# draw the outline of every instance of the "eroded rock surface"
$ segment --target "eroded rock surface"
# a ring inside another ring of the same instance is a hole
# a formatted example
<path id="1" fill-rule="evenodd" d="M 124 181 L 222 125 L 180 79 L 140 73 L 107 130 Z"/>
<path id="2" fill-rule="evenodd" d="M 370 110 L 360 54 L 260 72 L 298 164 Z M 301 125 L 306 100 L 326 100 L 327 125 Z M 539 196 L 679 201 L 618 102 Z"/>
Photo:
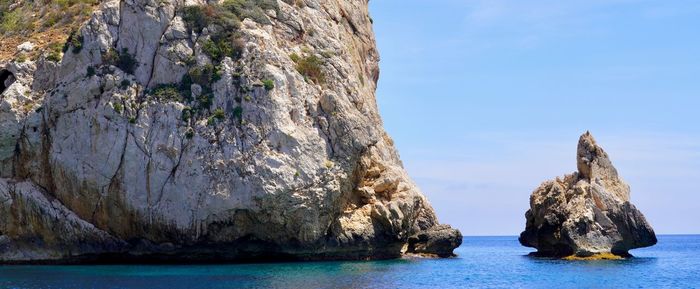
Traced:
<path id="1" fill-rule="evenodd" d="M 530 199 L 530 208 L 525 214 L 527 222 L 525 231 L 521 233 L 519 240 L 522 245 L 535 248 L 539 256 L 563 257 L 567 256 L 586 257 L 609 254 L 626 257 L 630 249 L 653 246 L 657 241 L 654 231 L 642 214 L 630 202 L 630 188 L 618 175 L 607 154 L 597 143 L 588 131 L 580 137 L 577 152 L 577 172 L 544 183 L 533 192 Z"/>
<path id="2" fill-rule="evenodd" d="M 329 0 L 265 1 L 264 12 L 241 18 L 234 35 L 235 52 L 215 59 L 210 41 L 220 30 L 221 21 L 194 28 L 184 20 L 183 7 L 208 4 L 201 1 L 115 0 L 105 1 L 72 38 L 58 61 L 47 55 L 19 63 L 0 60 L 0 68 L 13 76 L 0 100 L 0 262 L 150 260 L 229 261 L 266 258 L 279 259 L 350 259 L 391 258 L 414 252 L 447 256 L 462 242 L 460 232 L 439 223 L 432 208 L 405 171 L 389 136 L 383 131 L 374 96 L 378 74 L 378 57 L 366 0 L 339 1 Z"/>

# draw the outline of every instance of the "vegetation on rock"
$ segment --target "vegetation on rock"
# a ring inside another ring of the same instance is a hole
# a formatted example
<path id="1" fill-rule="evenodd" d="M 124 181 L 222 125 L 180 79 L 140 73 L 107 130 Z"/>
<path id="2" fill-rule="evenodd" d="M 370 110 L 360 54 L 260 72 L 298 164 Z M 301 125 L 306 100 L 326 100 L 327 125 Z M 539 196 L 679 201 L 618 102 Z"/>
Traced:
<path id="1" fill-rule="evenodd" d="M 223 121 L 225 117 L 223 109 L 210 110 L 214 99 L 212 85 L 221 79 L 223 71 L 222 62 L 228 57 L 236 62 L 242 55 L 245 47 L 245 43 L 239 30 L 242 19 L 248 18 L 262 24 L 272 23 L 264 11 L 273 10 L 279 13 L 279 8 L 277 2 L 273 0 L 226 0 L 220 3 L 214 3 L 181 7 L 177 13 L 182 17 L 188 32 L 197 35 L 197 42 L 202 53 L 210 58 L 211 63 L 198 65 L 194 55 L 182 60 L 188 69 L 179 83 L 162 84 L 145 92 L 157 100 L 164 101 L 182 102 L 187 105 L 182 112 L 182 121 L 188 121 L 193 118 L 206 117 L 209 125 L 213 124 L 217 121 Z M 119 67 L 135 68 L 137 64 L 133 63 L 126 52 L 118 53 L 112 50 L 107 53 L 108 63 L 112 63 Z M 236 107 L 233 111 L 234 118 L 242 122 L 242 107 Z M 274 89 L 274 81 L 266 80 L 262 83 L 266 90 Z M 248 91 L 247 87 L 239 86 L 239 92 L 244 94 Z M 234 78 L 234 85 L 240 85 L 239 75 Z M 133 69 L 121 69 L 129 73 L 133 73 Z M 236 101 L 240 103 L 241 97 L 235 96 Z"/>
<path id="2" fill-rule="evenodd" d="M 108 50 L 103 56 L 103 61 L 109 65 L 113 65 L 132 75 L 139 64 L 135 57 L 129 53 L 128 48 L 124 48 L 120 51 L 113 49 Z"/>
<path id="3" fill-rule="evenodd" d="M 239 122 L 242 121 L 242 117 L 243 111 L 242 107 L 238 106 L 239 107 L 234 108 L 232 113 L 234 118 L 236 118 Z"/>
<path id="4" fill-rule="evenodd" d="M 113 107 L 116 112 L 120 114 L 122 113 L 123 109 L 123 105 L 120 103 L 117 102 L 113 104 Z"/>
<path id="5" fill-rule="evenodd" d="M 120 82 L 120 88 L 123 89 L 127 89 L 131 84 L 131 82 L 129 80 L 125 79 Z"/>
<path id="6" fill-rule="evenodd" d="M 322 69 L 323 65 L 323 60 L 315 55 L 310 55 L 302 57 L 295 53 L 290 55 L 290 59 L 297 65 L 295 67 L 298 72 L 308 80 L 312 80 L 315 84 L 321 84 L 325 83 L 325 76 Z"/>
<path id="7" fill-rule="evenodd" d="M 59 43 L 54 43 L 53 45 L 49 46 L 49 50 L 46 59 L 50 61 L 56 62 L 60 62 L 62 58 L 62 56 L 61 47 Z"/>
<path id="8" fill-rule="evenodd" d="M 88 66 L 87 70 L 86 71 L 86 77 L 89 78 L 95 75 L 96 73 L 96 71 L 94 67 L 92 66 Z"/>
<path id="9" fill-rule="evenodd" d="M 177 86 L 172 84 L 161 84 L 150 91 L 150 94 L 156 97 L 156 99 L 163 101 L 171 101 L 182 102 L 183 98 Z"/>
<path id="10" fill-rule="evenodd" d="M 270 89 L 271 91 L 274 87 L 274 81 L 270 79 L 266 79 L 262 81 L 263 83 L 264 88 L 269 91 Z"/>
<path id="11" fill-rule="evenodd" d="M 83 36 L 79 34 L 76 30 L 73 30 L 66 41 L 66 42 L 63 47 L 63 53 L 67 52 L 70 47 L 72 47 L 71 51 L 76 54 L 80 52 L 82 49 L 83 40 Z"/>
<path id="12" fill-rule="evenodd" d="M 224 109 L 218 108 L 214 111 L 213 117 L 219 120 L 223 120 L 225 118 L 225 114 L 223 110 Z"/>
<path id="13" fill-rule="evenodd" d="M 227 56 L 235 59 L 240 58 L 244 43 L 241 40 L 237 31 L 243 18 L 249 18 L 261 24 L 271 24 L 270 20 L 265 14 L 264 10 L 273 10 L 278 11 L 277 1 L 271 0 L 227 0 L 220 4 L 213 4 L 189 6 L 182 8 L 180 13 L 190 32 L 201 34 L 204 28 L 209 28 L 209 38 L 201 40 L 202 48 L 203 52 L 216 61 L 220 61 Z"/>
<path id="14" fill-rule="evenodd" d="M 15 53 L 17 45 L 26 41 L 30 41 L 36 45 L 35 51 L 29 55 L 33 59 L 55 43 L 62 44 L 67 37 L 76 31 L 80 24 L 88 19 L 99 0 L 61 0 L 39 1 L 22 1 L 0 0 L 0 35 L 3 40 L 0 44 L 0 60 L 8 59 Z M 82 41 L 79 36 L 77 41 Z M 79 46 L 73 45 L 74 49 Z M 77 48 L 78 53 L 81 48 Z"/>
<path id="15" fill-rule="evenodd" d="M 54 44 L 41 51 L 48 62 L 7 67 L 18 72 L 14 88 L 2 96 L 11 109 L 0 110 L 0 143 L 0 200 L 0 224 L 3 246 L 0 262 L 72 262 L 114 260 L 114 255 L 132 261 L 148 261 L 162 253 L 163 261 L 253 260 L 257 258 L 340 259 L 399 258 L 404 252 L 449 256 L 462 241 L 458 231 L 438 225 L 434 212 L 400 164 L 391 141 L 383 133 L 371 89 L 359 90 L 353 77 L 359 73 L 374 80 L 378 66 L 374 38 L 367 28 L 367 2 L 322 0 L 303 9 L 285 7 L 285 15 L 275 11 L 278 0 L 222 0 L 196 7 L 182 7 L 184 1 L 112 1 L 91 19 L 89 26 L 80 29 L 67 25 L 61 35 L 49 37 Z M 311 86 L 332 78 L 334 87 L 353 91 L 352 97 Z M 348 50 L 341 58 L 323 49 L 340 45 Z M 308 46 L 293 63 L 285 57 L 302 46 Z M 3 36 L 3 45 L 11 45 L 14 59 L 19 44 Z M 54 1 L 33 2 L 21 0 L 21 7 Z M 302 8 L 306 1 L 284 0 Z M 289 79 L 290 68 L 294 79 L 306 78 L 309 83 Z M 274 19 L 276 27 L 261 25 Z M 237 25 L 245 17 L 245 30 Z"/>

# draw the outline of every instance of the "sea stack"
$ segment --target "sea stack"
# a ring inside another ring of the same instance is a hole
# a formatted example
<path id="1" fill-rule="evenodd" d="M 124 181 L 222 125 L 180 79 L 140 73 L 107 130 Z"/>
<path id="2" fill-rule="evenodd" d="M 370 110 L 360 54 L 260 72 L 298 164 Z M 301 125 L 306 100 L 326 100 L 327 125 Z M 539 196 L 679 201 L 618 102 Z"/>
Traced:
<path id="1" fill-rule="evenodd" d="M 67 32 L 25 51 L 17 51 L 15 45 L 34 38 L 40 30 L 19 31 L 0 43 L 0 170 L 0 263 L 75 262 L 216 262 L 274 260 L 385 259 L 412 253 L 448 257 L 462 241 L 460 232 L 439 222 L 431 205 L 405 171 L 391 137 L 384 131 L 375 98 L 380 66 L 367 0 L 245 1 L 106 0 L 80 11 L 85 20 L 66 23 L 54 30 Z M 24 1 L 15 5 L 27 14 L 47 8 L 43 2 Z M 54 23 L 39 16 L 32 20 L 36 27 L 50 26 Z"/>
<path id="2" fill-rule="evenodd" d="M 657 241 L 653 229 L 639 210 L 630 203 L 630 188 L 618 175 L 607 154 L 596 142 L 589 131 L 580 137 L 577 152 L 577 172 L 545 182 L 535 189 L 530 198 L 530 208 L 526 213 L 526 229 L 521 234 L 519 240 L 522 245 L 537 248 L 536 256 L 577 258 L 588 259 L 609 259 L 629 257 L 629 249 L 653 246 Z"/>

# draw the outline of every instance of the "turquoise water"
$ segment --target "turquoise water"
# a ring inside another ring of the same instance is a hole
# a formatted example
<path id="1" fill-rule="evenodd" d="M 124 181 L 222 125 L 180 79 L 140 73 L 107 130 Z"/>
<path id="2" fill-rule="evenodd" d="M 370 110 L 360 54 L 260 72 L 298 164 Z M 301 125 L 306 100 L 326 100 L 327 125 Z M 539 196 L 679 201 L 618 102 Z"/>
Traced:
<path id="1" fill-rule="evenodd" d="M 457 250 L 459 257 L 451 259 L 410 259 L 364 262 L 323 262 L 228 265 L 108 266 L 0 266 L 0 288 L 186 288 L 190 289 L 201 288 L 462 288 L 466 287 L 513 288 L 700 288 L 700 235 L 682 236 L 660 236 L 657 246 L 633 251 L 635 258 L 621 261 L 569 261 L 536 259 L 525 256 L 530 250 L 519 245 L 516 237 L 465 237 L 463 245 Z"/>

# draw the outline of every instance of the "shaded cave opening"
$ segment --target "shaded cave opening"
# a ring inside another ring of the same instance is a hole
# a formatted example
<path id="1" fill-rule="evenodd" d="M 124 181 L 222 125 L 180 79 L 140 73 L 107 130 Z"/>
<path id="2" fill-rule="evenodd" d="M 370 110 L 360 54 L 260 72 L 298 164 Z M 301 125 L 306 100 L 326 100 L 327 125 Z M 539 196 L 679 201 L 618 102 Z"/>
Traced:
<path id="1" fill-rule="evenodd" d="M 8 87 L 14 83 L 16 79 L 13 73 L 7 70 L 3 69 L 1 70 L 0 71 L 0 94 L 4 93 L 4 92 Z"/>

